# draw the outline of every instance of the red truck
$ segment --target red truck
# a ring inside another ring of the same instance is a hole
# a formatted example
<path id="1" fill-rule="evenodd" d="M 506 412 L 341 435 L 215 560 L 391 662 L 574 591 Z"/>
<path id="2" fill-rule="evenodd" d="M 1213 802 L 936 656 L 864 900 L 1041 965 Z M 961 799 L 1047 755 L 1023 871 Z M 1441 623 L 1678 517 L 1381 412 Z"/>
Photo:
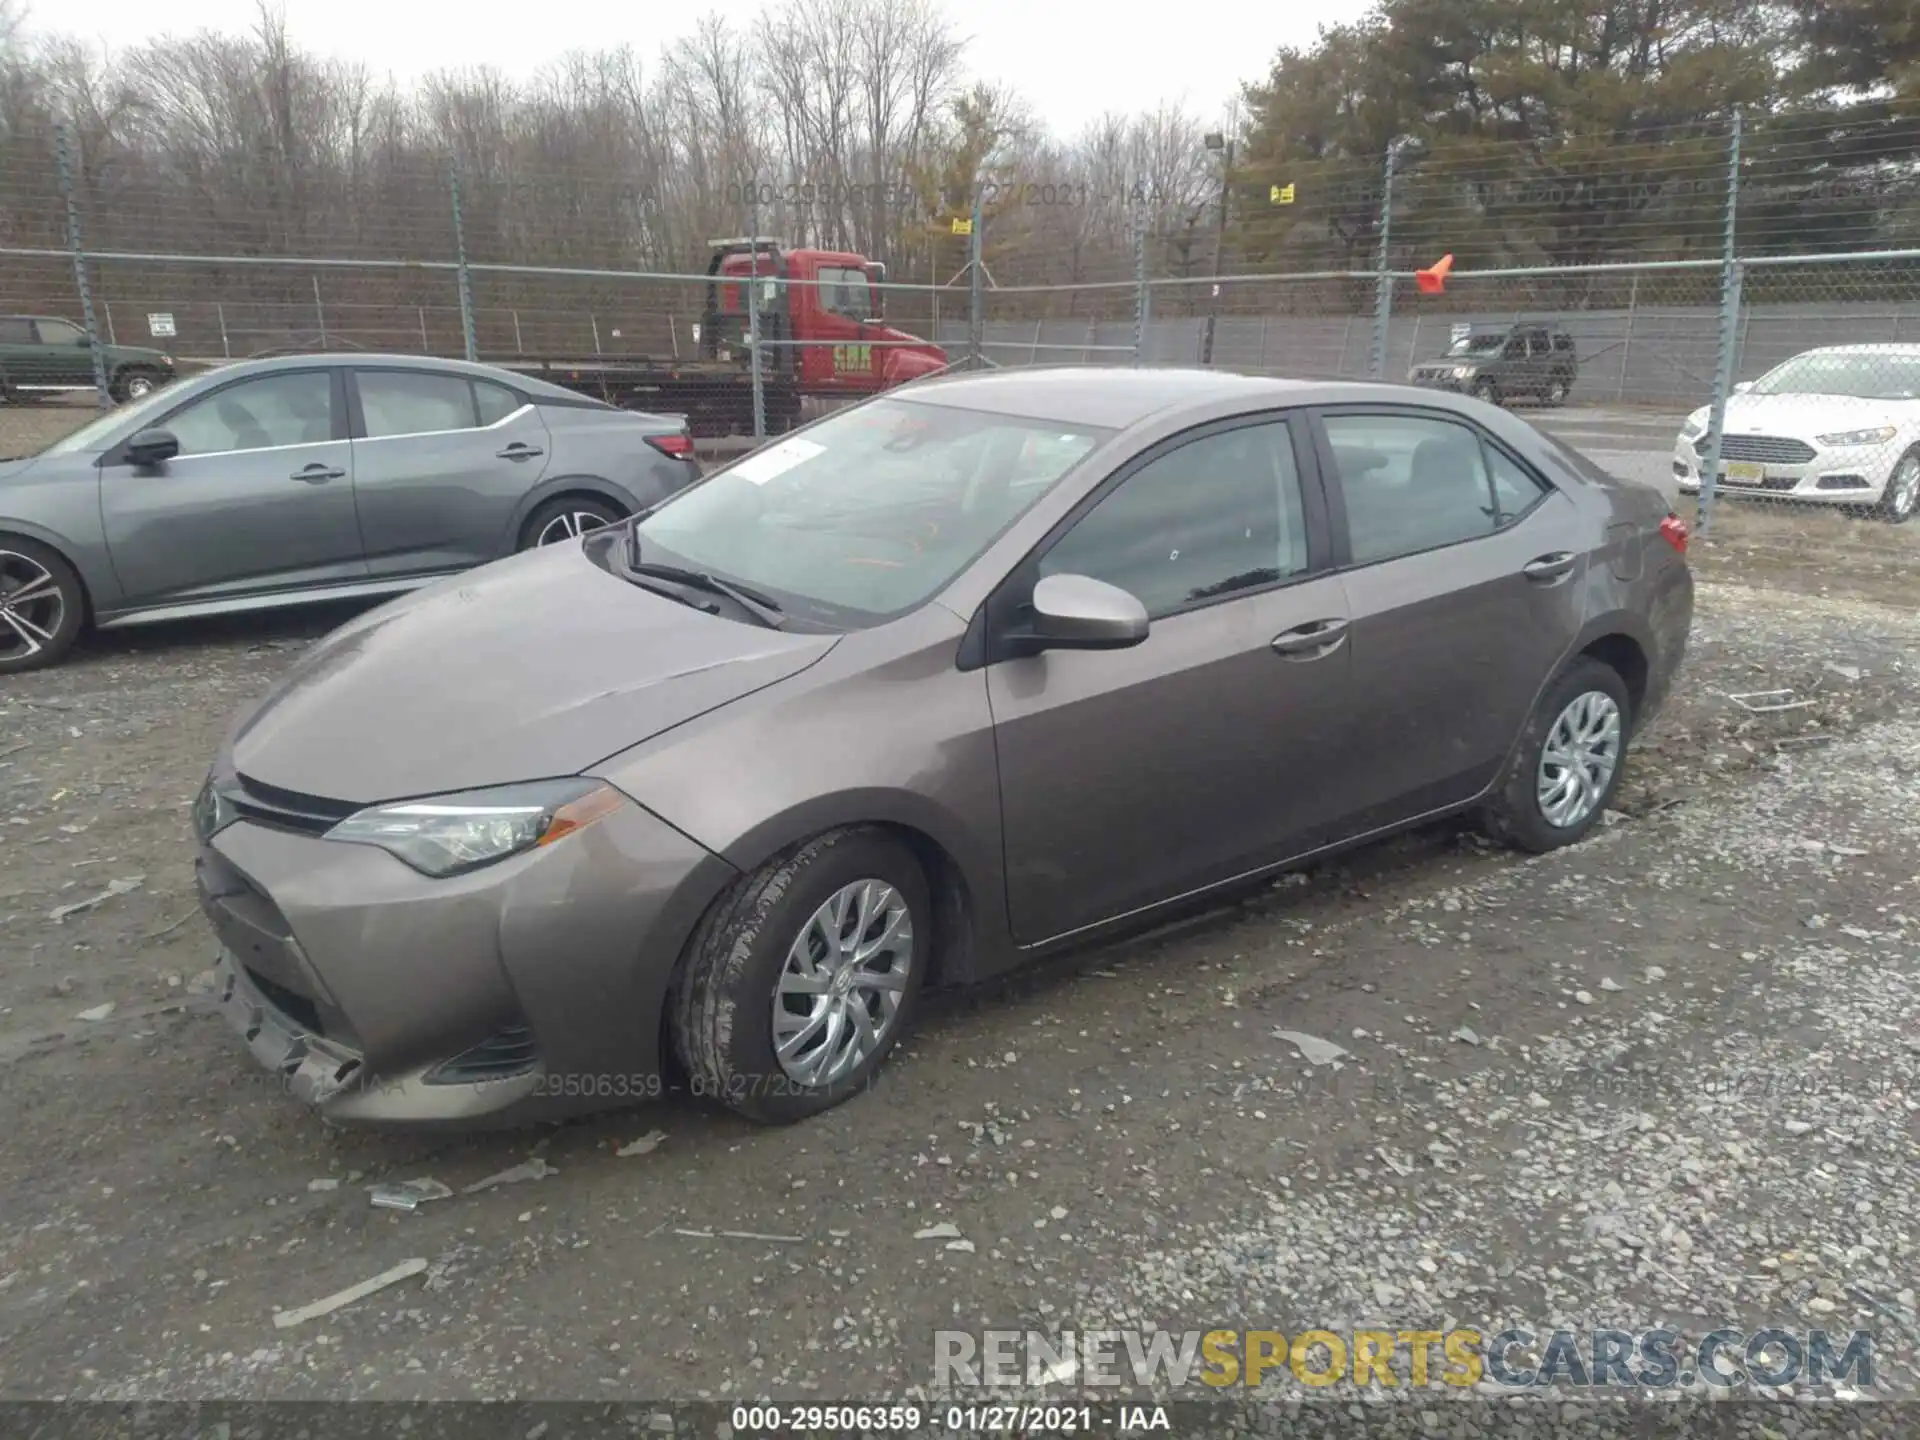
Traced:
<path id="1" fill-rule="evenodd" d="M 748 293 L 757 277 L 763 408 L 767 434 L 788 430 L 801 419 L 803 399 L 858 399 L 946 367 L 949 358 L 939 346 L 883 323 L 884 265 L 850 252 L 788 247 L 775 238 L 743 238 L 714 241 L 696 361 L 609 357 L 592 361 L 521 359 L 497 362 L 626 408 L 687 415 L 693 434 L 704 437 L 753 432 Z"/>

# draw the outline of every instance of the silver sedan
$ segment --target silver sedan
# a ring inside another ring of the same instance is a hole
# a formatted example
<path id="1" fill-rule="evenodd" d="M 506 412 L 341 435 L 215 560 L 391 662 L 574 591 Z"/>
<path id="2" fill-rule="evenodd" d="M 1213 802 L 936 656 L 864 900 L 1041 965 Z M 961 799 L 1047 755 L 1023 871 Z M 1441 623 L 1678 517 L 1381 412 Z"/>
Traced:
<path id="1" fill-rule="evenodd" d="M 0 461 L 0 675 L 60 661 L 88 625 L 99 628 L 406 592 L 452 573 L 618 521 L 664 499 L 699 477 L 684 419 L 621 411 L 546 382 L 479 364 L 359 354 L 276 357 L 224 366 L 107 412 L 33 457 Z"/>

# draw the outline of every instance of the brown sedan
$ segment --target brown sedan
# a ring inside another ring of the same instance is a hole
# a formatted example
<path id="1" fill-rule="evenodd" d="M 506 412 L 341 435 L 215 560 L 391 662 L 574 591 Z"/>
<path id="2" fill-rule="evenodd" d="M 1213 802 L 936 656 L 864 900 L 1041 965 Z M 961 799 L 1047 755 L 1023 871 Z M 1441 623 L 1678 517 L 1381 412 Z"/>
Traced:
<path id="1" fill-rule="evenodd" d="M 714 474 L 636 521 L 502 561 L 368 613 L 316 646 L 223 743 L 195 811 L 203 903 L 222 946 L 220 1002 L 258 1059 L 331 1118 L 364 1122 L 501 1122 L 627 1103 L 661 1092 L 669 1074 L 761 1121 L 791 1121 L 839 1103 L 871 1080 L 929 986 L 976 982 L 1032 957 L 1138 925 L 1334 850 L 1452 812 L 1475 812 L 1495 835 L 1537 852 L 1580 840 L 1618 786 L 1629 740 L 1661 706 L 1685 648 L 1693 606 L 1684 527 L 1653 488 L 1611 477 L 1525 423 L 1479 401 L 1402 387 L 1270 380 L 1207 372 L 1073 369 L 932 380 L 837 413 Z"/>

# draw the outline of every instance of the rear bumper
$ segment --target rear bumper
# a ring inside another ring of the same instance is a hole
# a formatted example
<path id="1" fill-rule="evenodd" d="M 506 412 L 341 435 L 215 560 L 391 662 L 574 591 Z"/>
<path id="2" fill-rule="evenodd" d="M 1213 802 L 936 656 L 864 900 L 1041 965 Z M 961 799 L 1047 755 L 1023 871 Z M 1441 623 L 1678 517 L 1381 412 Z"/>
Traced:
<path id="1" fill-rule="evenodd" d="M 1647 683 L 1638 714 L 1634 718 L 1634 729 L 1637 734 L 1663 710 L 1688 650 L 1694 607 L 1694 584 L 1690 568 L 1684 562 L 1674 564 L 1662 578 L 1649 608 L 1649 621 L 1656 652 L 1649 660 Z"/>

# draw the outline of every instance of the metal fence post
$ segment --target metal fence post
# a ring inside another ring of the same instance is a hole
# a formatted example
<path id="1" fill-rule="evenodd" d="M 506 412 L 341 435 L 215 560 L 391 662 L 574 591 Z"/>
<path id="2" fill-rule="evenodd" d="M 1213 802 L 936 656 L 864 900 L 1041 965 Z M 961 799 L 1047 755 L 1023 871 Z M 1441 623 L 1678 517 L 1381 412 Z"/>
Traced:
<path id="1" fill-rule="evenodd" d="M 328 336 L 326 324 L 326 317 L 317 271 L 312 277 L 312 285 L 320 343 L 320 348 L 323 352 L 328 349 Z"/>
<path id="2" fill-rule="evenodd" d="M 1737 219 L 1742 130 L 1741 111 L 1734 109 L 1729 135 L 1728 184 L 1724 218 L 1722 278 L 1718 336 L 1718 359 L 1707 433 L 1701 457 L 1698 529 L 1703 536 L 1709 533 L 1719 474 L 1726 410 L 1734 379 L 1743 273 L 1737 255 L 1736 223 Z"/>
<path id="3" fill-rule="evenodd" d="M 429 356 L 432 352 L 424 306 L 416 306 L 423 354 Z"/>
<path id="4" fill-rule="evenodd" d="M 231 344 L 222 302 L 216 302 L 216 316 L 220 334 L 223 358 L 231 360 Z"/>
<path id="5" fill-rule="evenodd" d="M 1629 371 L 1637 309 L 1637 299 L 1640 277 L 1637 272 L 1632 276 L 1626 324 L 1621 354 L 1618 384 L 1616 390 L 1616 401 L 1623 400 Z"/>
<path id="6" fill-rule="evenodd" d="M 457 162 L 449 162 L 449 183 L 456 247 L 458 291 L 461 313 L 465 358 L 470 362 L 477 361 L 477 347 L 468 260 L 465 241 L 458 168 Z"/>
<path id="7" fill-rule="evenodd" d="M 65 204 L 69 246 L 84 325 L 88 338 L 99 406 L 107 409 L 112 403 L 105 354 L 97 328 L 88 275 L 75 187 L 73 162 L 67 125 L 64 121 L 57 121 L 55 127 L 58 176 Z"/>
<path id="8" fill-rule="evenodd" d="M 1143 200 L 1135 217 L 1135 308 L 1133 346 L 1133 366 L 1138 367 L 1143 364 L 1150 316 L 1150 291 L 1147 262 L 1147 212 Z"/>
<path id="9" fill-rule="evenodd" d="M 749 251 L 749 284 L 746 296 L 753 430 L 756 441 L 764 441 L 766 434 L 764 375 L 761 353 L 760 301 L 758 268 L 759 208 L 757 184 L 753 190 L 748 237 Z"/>
<path id="10" fill-rule="evenodd" d="M 1390 266 L 1390 229 L 1398 143 L 1389 142 L 1386 155 L 1379 223 L 1375 317 L 1370 345 L 1369 374 L 1374 381 L 1385 381 L 1387 373 L 1388 330 L 1391 320 L 1394 281 Z"/>
<path id="11" fill-rule="evenodd" d="M 981 188 L 976 185 L 971 205 L 969 232 L 969 312 L 968 367 L 974 370 L 983 368 L 984 354 L 984 307 L 983 216 Z"/>

